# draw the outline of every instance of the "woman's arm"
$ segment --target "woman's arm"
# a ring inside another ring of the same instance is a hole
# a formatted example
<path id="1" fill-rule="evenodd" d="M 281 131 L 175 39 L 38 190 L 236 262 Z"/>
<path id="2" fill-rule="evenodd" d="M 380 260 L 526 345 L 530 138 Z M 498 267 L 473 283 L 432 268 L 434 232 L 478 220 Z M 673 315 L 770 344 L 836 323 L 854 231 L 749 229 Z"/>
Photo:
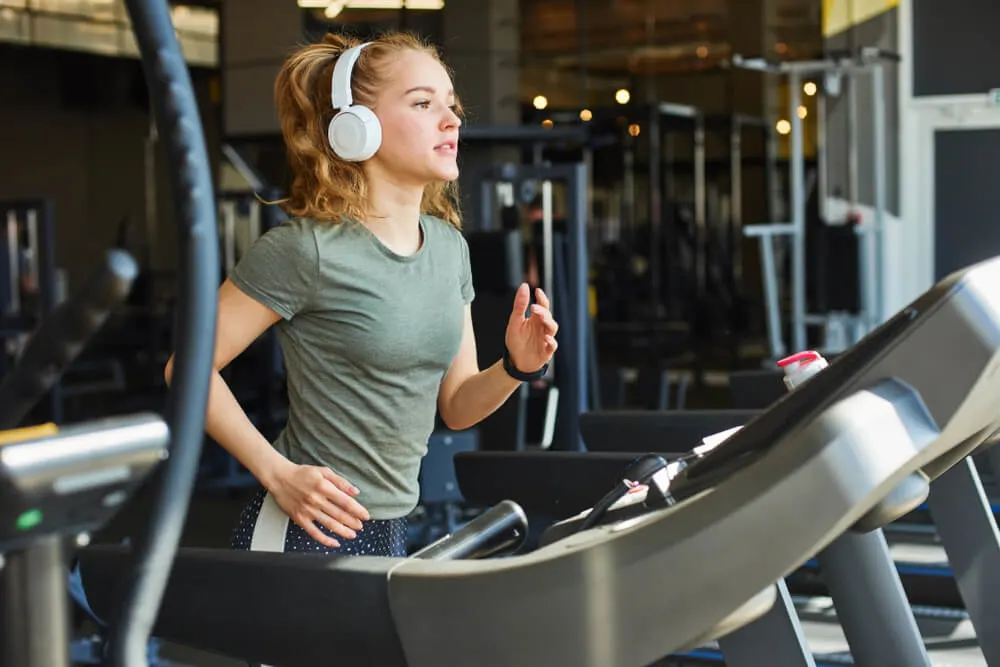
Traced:
<path id="1" fill-rule="evenodd" d="M 460 430 L 473 426 L 497 410 L 520 385 L 521 381 L 513 378 L 504 370 L 502 359 L 483 371 L 478 369 L 477 352 L 470 305 L 466 305 L 464 331 L 459 352 L 442 382 L 438 402 L 439 412 L 446 425 L 451 429 Z M 530 373 L 540 370 L 549 362 L 557 348 L 556 335 L 558 327 L 549 310 L 549 299 L 541 289 L 536 289 L 537 303 L 530 306 L 530 315 L 525 317 L 530 301 L 530 287 L 525 283 L 520 286 L 516 294 L 505 337 L 505 343 L 513 363 L 519 370 Z"/>
<path id="2" fill-rule="evenodd" d="M 227 279 L 219 289 L 216 341 L 209 397 L 206 410 L 206 432 L 254 475 L 266 488 L 270 488 L 278 472 L 292 463 L 277 452 L 252 423 L 219 373 L 256 339 L 281 318 L 277 313 L 243 293 Z M 172 377 L 174 359 L 172 355 L 165 368 L 165 379 L 169 385 Z"/>

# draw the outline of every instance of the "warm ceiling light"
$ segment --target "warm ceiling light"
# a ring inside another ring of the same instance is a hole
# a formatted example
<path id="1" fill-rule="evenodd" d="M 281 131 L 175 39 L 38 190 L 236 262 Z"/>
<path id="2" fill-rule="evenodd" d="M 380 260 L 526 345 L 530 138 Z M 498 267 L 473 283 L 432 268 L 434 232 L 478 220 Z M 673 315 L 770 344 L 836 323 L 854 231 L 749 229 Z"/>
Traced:
<path id="1" fill-rule="evenodd" d="M 814 96 L 817 91 L 817 86 L 815 82 L 809 82 L 805 83 L 803 88 L 804 92 L 807 96 Z"/>
<path id="2" fill-rule="evenodd" d="M 786 135 L 790 133 L 791 129 L 791 125 L 789 121 L 784 119 L 780 119 L 776 124 L 776 129 L 778 133 L 782 135 Z"/>
<path id="3" fill-rule="evenodd" d="M 623 105 L 628 103 L 630 100 L 630 92 L 626 89 L 622 88 L 615 92 L 615 98 L 616 102 Z"/>
<path id="4" fill-rule="evenodd" d="M 533 105 L 535 109 L 541 110 L 546 108 L 548 104 L 547 98 L 543 95 L 536 95 L 533 100 Z"/>
<path id="5" fill-rule="evenodd" d="M 588 109 L 582 109 L 579 115 L 582 121 L 587 122 L 592 119 L 592 112 Z"/>

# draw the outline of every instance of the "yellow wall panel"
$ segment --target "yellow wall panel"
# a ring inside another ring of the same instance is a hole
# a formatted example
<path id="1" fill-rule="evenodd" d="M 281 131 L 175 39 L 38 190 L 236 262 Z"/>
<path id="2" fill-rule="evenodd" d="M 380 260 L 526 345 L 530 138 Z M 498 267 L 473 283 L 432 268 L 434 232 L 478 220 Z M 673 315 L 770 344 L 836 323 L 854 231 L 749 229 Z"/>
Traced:
<path id="1" fill-rule="evenodd" d="M 823 0 L 823 34 L 827 37 L 838 34 L 853 26 L 898 6 L 900 0 Z"/>

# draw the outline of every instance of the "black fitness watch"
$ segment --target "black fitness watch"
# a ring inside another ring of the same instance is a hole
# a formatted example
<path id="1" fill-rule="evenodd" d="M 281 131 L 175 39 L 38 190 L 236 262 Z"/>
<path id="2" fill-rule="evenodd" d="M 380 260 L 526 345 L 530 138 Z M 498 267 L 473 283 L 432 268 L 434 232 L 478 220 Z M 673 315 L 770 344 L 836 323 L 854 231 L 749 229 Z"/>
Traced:
<path id="1" fill-rule="evenodd" d="M 529 382 L 541 379 L 546 375 L 549 365 L 548 363 L 538 370 L 530 373 L 523 372 L 517 369 L 510 358 L 509 351 L 505 346 L 503 358 L 503 367 L 506 373 L 513 378 L 521 381 L 525 381 Z"/>

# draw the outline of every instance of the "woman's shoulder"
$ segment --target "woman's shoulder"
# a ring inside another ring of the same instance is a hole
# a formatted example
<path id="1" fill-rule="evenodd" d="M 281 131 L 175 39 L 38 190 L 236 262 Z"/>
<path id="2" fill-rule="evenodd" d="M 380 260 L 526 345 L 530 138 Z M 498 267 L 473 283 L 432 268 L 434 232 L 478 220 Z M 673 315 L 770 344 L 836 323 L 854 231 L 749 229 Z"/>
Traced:
<path id="1" fill-rule="evenodd" d="M 437 237 L 448 240 L 454 243 L 465 243 L 465 237 L 462 231 L 450 222 L 436 216 L 428 214 L 422 214 L 421 218 L 427 231 Z"/>

